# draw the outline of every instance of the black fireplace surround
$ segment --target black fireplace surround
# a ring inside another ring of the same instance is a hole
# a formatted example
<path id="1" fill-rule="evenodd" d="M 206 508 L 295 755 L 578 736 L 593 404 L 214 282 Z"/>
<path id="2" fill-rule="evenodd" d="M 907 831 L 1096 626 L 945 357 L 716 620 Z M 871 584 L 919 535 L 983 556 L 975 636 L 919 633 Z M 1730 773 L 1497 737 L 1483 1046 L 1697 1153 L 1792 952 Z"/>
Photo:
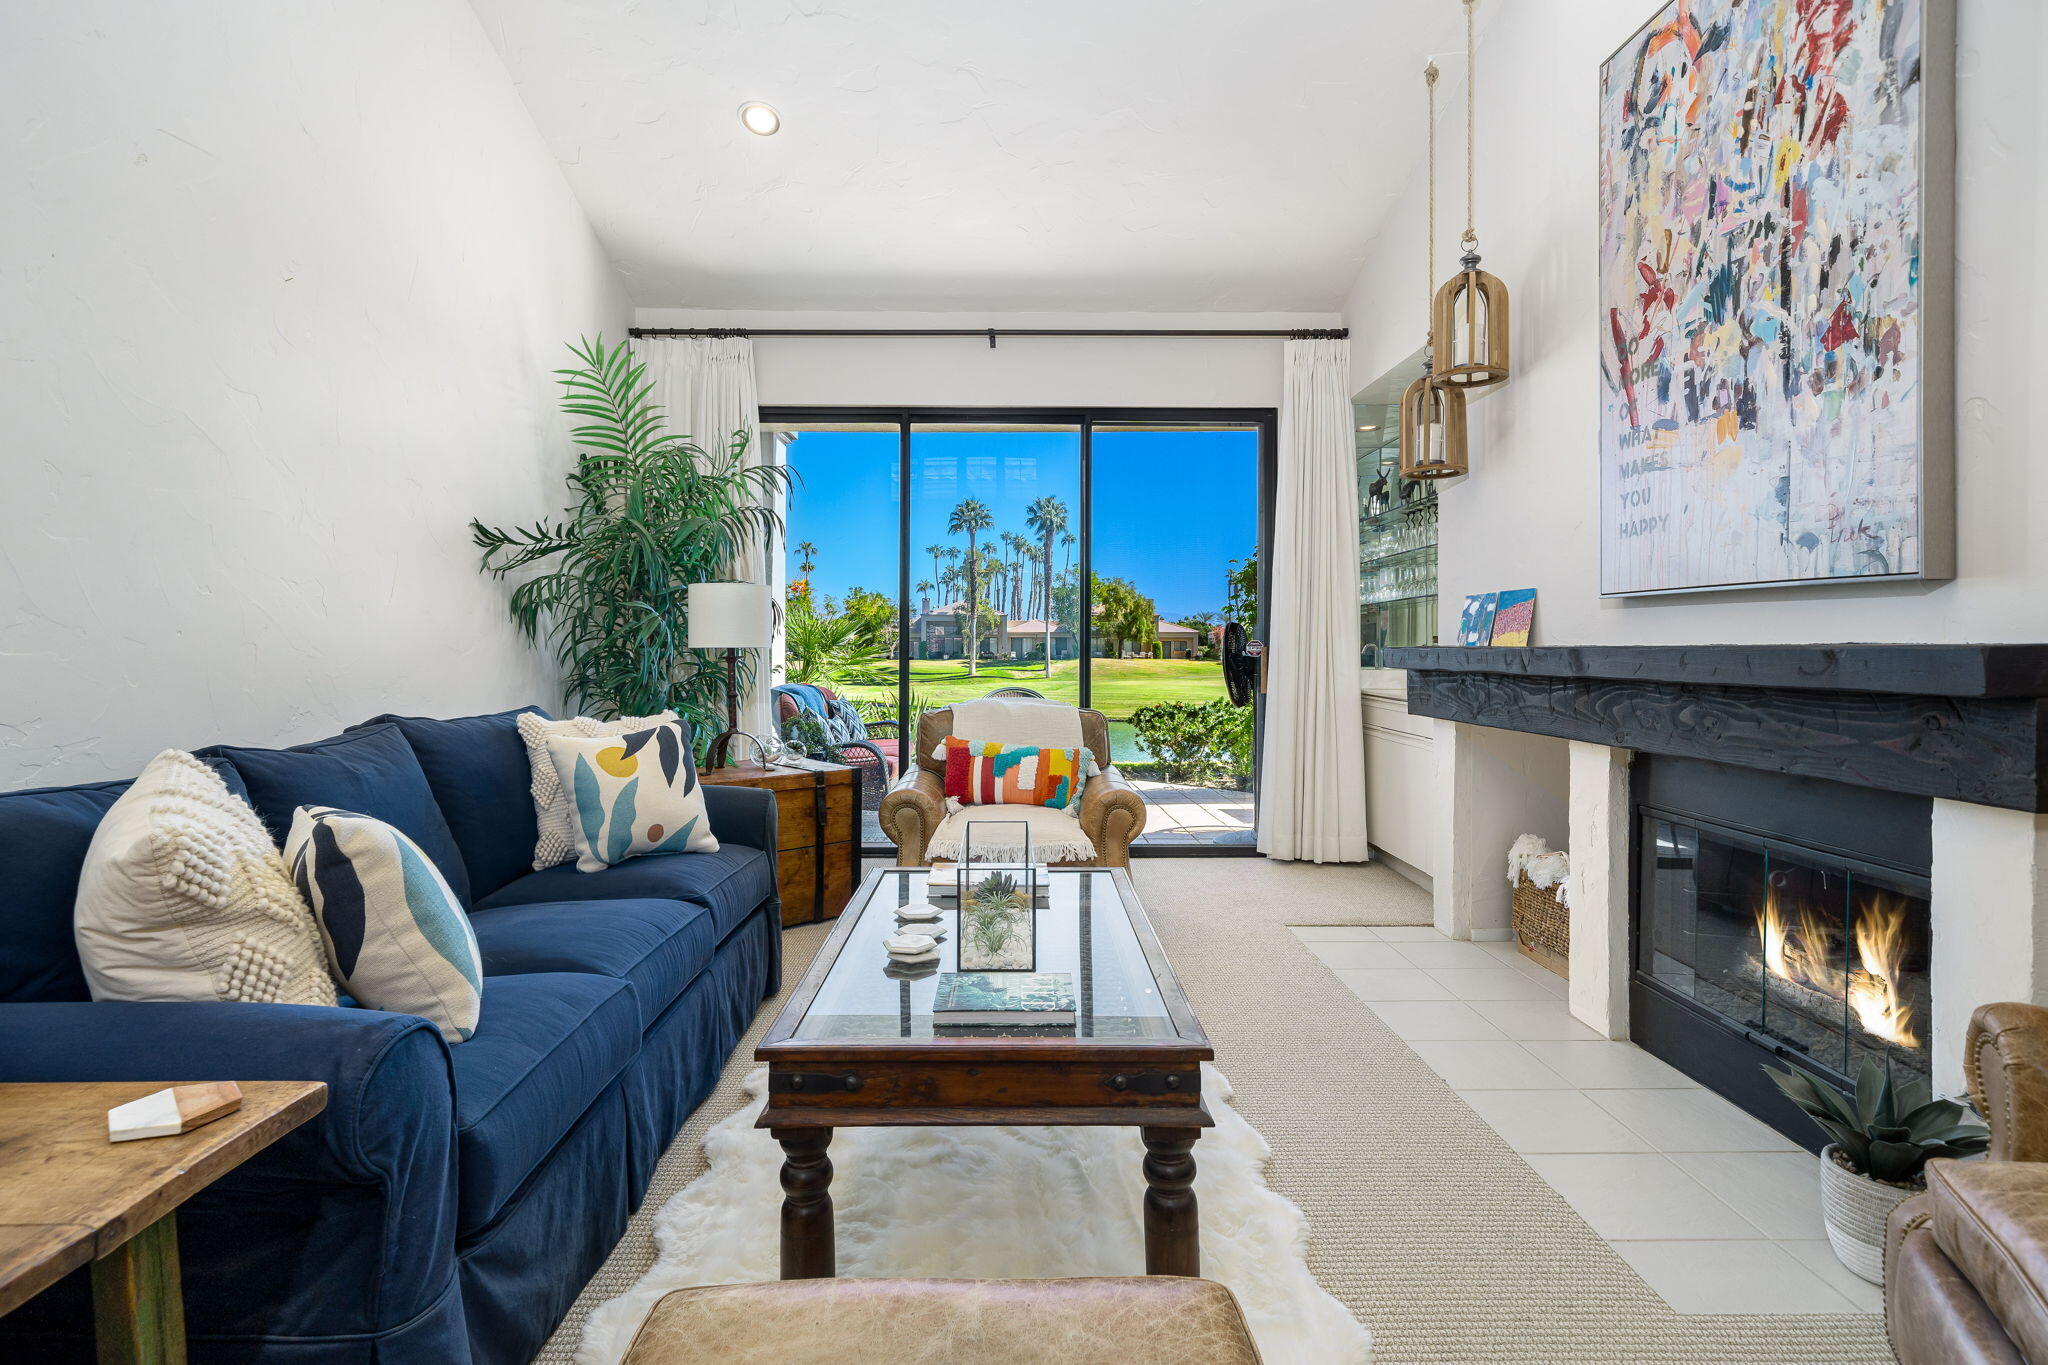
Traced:
<path id="1" fill-rule="evenodd" d="M 1795 1140 L 1814 1146 L 1818 1135 L 1762 1075 L 1760 1062 L 1792 1062 L 1842 1084 L 1870 1057 L 1902 1077 L 1929 1072 L 1931 938 L 1929 916 L 1932 798 L 2030 811 L 2048 811 L 2048 645 L 1416 648 L 1388 650 L 1386 665 L 1406 669 L 1410 713 L 1633 750 L 1630 1037 Z"/>
<path id="2" fill-rule="evenodd" d="M 1929 892 L 1931 800 L 1681 758 L 1644 756 L 1630 774 L 1633 823 L 1630 1032 L 1635 1042 L 1794 1139 L 1817 1146 L 1817 1131 L 1778 1092 L 1761 1070 L 1763 1063 L 1794 1064 L 1846 1088 L 1868 1057 L 1903 1079 L 1928 1077 L 1931 1018 Z"/>

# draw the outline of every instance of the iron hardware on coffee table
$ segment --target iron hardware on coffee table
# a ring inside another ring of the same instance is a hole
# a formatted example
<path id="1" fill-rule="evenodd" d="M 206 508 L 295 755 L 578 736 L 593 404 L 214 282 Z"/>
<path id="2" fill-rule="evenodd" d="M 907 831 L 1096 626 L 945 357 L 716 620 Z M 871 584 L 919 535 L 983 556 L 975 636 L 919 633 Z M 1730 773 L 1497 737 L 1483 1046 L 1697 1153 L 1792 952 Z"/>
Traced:
<path id="1" fill-rule="evenodd" d="M 757 1127 L 769 1130 L 783 1146 L 782 1278 L 829 1277 L 836 1272 L 829 1149 L 833 1128 L 866 1126 L 1121 1125 L 1141 1130 L 1147 1188 L 1142 1211 L 1148 1274 L 1199 1275 L 1200 1263 L 1193 1146 L 1212 1120 L 1202 1100 L 1200 1064 L 1214 1055 L 1160 946 L 1125 869 L 1053 870 L 1049 903 L 1037 912 L 1038 970 L 1072 975 L 1077 1019 L 1071 1029 L 934 1029 L 931 1008 L 937 974 L 952 969 L 954 933 L 941 943 L 942 960 L 921 978 L 890 968 L 880 941 L 896 931 L 895 907 L 925 900 L 926 870 L 898 868 L 870 873 L 755 1055 L 770 1068 L 768 1097 Z"/>

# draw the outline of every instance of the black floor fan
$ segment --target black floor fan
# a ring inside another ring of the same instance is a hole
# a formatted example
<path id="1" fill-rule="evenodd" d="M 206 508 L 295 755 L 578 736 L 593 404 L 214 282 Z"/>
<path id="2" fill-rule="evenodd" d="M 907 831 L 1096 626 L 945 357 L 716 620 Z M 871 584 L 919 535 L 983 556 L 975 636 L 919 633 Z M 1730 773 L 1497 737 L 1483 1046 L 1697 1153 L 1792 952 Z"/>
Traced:
<path id="1" fill-rule="evenodd" d="M 1222 642 L 1222 666 L 1226 690 L 1232 703 L 1239 706 L 1252 705 L 1256 695 L 1261 689 L 1265 646 L 1263 642 L 1250 639 L 1242 623 L 1232 621 L 1225 624 Z"/>

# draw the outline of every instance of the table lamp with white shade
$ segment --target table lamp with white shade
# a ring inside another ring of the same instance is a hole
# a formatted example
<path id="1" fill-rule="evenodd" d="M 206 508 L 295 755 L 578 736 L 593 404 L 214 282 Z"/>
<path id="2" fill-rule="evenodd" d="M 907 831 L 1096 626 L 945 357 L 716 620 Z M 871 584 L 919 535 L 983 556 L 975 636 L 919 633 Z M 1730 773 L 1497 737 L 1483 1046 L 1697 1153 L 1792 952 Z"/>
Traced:
<path id="1" fill-rule="evenodd" d="M 727 730 L 713 738 L 707 750 L 707 766 L 714 769 L 725 766 L 731 742 L 740 737 L 756 739 L 739 730 L 739 650 L 766 648 L 772 643 L 772 601 L 767 586 L 749 582 L 703 582 L 687 586 L 688 644 L 694 650 L 723 650 L 726 658 Z"/>

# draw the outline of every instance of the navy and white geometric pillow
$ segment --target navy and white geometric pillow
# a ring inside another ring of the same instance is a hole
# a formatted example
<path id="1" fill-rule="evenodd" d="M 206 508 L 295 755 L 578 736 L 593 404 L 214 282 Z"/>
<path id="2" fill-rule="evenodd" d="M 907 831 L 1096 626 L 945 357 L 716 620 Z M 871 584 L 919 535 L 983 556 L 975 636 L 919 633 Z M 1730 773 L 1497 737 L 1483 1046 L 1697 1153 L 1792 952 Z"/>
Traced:
<path id="1" fill-rule="evenodd" d="M 688 729 L 679 721 L 671 721 L 632 733 L 608 737 L 547 736 L 546 744 L 572 808 L 571 828 L 581 872 L 597 872 L 630 858 L 651 853 L 716 851 L 720 845 L 710 830 L 704 795 L 695 770 Z"/>
<path id="2" fill-rule="evenodd" d="M 314 910 L 331 971 L 346 993 L 364 1007 L 422 1016 L 435 1024 L 450 1044 L 472 1037 L 480 1015 L 481 961 L 475 937 L 460 903 L 430 859 L 407 836 L 381 820 L 336 808 L 303 806 L 296 809 L 283 853 L 299 891 Z"/>

